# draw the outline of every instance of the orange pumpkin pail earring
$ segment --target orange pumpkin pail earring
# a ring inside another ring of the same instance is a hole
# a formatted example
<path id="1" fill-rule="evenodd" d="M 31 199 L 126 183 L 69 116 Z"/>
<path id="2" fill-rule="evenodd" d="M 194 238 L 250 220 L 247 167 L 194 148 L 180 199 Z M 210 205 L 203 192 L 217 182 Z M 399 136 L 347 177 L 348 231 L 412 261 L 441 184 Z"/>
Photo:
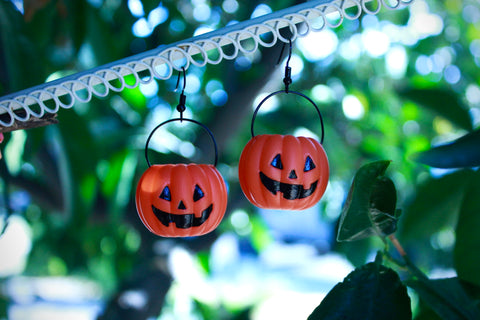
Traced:
<path id="1" fill-rule="evenodd" d="M 283 81 L 285 85 L 285 89 L 274 92 L 265 97 L 256 108 L 253 115 L 251 125 L 251 133 L 252 137 L 243 150 L 239 162 L 239 180 L 242 191 L 250 202 L 259 208 L 291 210 L 302 210 L 312 207 L 321 199 L 327 187 L 329 176 L 329 165 L 327 156 L 322 145 L 324 137 L 324 124 L 319 108 L 309 97 L 299 92 L 289 90 L 289 86 L 292 82 L 291 77 L 291 69 L 288 65 L 291 56 L 292 44 L 290 39 L 290 50 L 285 69 L 285 77 Z M 292 135 L 266 134 L 254 136 L 254 123 L 258 110 L 269 98 L 282 93 L 296 95 L 305 99 L 314 106 L 319 116 L 322 132 L 320 142 L 315 139 L 307 137 L 296 137 Z"/>
<path id="2" fill-rule="evenodd" d="M 185 108 L 185 96 L 182 92 L 177 110 L 181 113 L 180 118 L 176 118 L 165 121 L 154 128 L 147 139 L 145 147 L 145 157 L 149 167 L 143 174 L 138 183 L 136 191 L 136 206 L 138 214 L 145 227 L 155 234 L 164 237 L 187 237 L 203 235 L 212 231 L 219 225 L 224 215 L 227 204 L 227 190 L 224 180 L 216 167 L 218 159 L 217 146 L 212 132 L 203 124 L 195 120 L 183 118 L 183 112 Z M 213 142 L 215 150 L 215 160 L 214 165 L 204 164 L 174 164 L 152 165 L 148 158 L 148 145 L 155 131 L 164 125 L 175 121 L 190 122 L 200 126 L 207 131 Z"/>

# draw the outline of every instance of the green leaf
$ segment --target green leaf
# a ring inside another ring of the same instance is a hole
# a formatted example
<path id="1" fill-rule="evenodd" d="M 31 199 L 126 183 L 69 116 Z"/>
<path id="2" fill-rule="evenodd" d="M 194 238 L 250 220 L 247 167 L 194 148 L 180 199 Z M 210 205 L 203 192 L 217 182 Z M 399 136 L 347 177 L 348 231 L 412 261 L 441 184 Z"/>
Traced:
<path id="1" fill-rule="evenodd" d="M 336 285 L 328 294 L 308 318 L 307 320 L 332 320 L 341 319 L 345 320 L 352 319 L 372 320 L 377 319 L 411 319 L 412 315 L 410 305 L 410 300 L 406 288 L 401 282 L 395 271 L 380 264 L 372 262 L 356 269 L 347 276 L 344 281 Z"/>
<path id="2" fill-rule="evenodd" d="M 122 173 L 122 168 L 126 157 L 126 153 L 124 149 L 116 154 L 112 155 L 111 159 L 106 163 L 106 172 L 103 180 L 102 187 L 102 191 L 105 195 L 110 197 L 117 191 L 117 187 Z"/>
<path id="3" fill-rule="evenodd" d="M 383 160 L 370 163 L 360 168 L 355 176 L 346 201 L 341 214 L 337 241 L 353 241 L 376 235 L 383 237 L 395 232 L 396 228 L 396 190 L 392 181 L 383 175 L 388 166 L 391 162 Z"/>
<path id="4" fill-rule="evenodd" d="M 458 275 L 461 279 L 475 284 L 480 286 L 480 255 L 478 254 L 480 249 L 480 239 L 479 235 L 480 227 L 480 202 L 479 198 L 480 192 L 480 172 L 477 171 L 467 188 L 463 202 L 460 209 L 460 213 L 456 229 L 456 243 L 454 249 L 454 262 Z"/>
<path id="5" fill-rule="evenodd" d="M 26 88 L 37 84 L 44 80 L 43 66 L 38 53 L 30 38 L 27 38 L 25 34 L 25 27 L 21 13 L 17 10 L 11 1 L 0 1 L 0 45 L 3 51 L 0 57 L 0 63 L 3 69 L 0 73 L 0 82 L 6 90 L 2 94 Z M 43 25 L 40 29 L 42 33 L 45 33 Z"/>
<path id="6" fill-rule="evenodd" d="M 81 178 L 84 174 L 94 172 L 97 165 L 97 159 L 101 159 L 97 139 L 92 134 L 89 128 L 87 120 L 85 118 L 81 117 L 73 110 L 64 110 L 58 115 L 59 121 L 58 126 L 66 142 L 65 144 L 65 148 L 71 163 L 72 170 L 76 180 Z M 89 153 L 85 153 L 87 149 Z"/>
<path id="7" fill-rule="evenodd" d="M 136 152 L 127 150 L 127 152 L 123 160 L 122 165 L 120 171 L 120 176 L 116 188 L 114 195 L 114 200 L 112 204 L 113 216 L 120 218 L 122 214 L 126 209 L 129 203 L 130 197 L 132 193 L 133 181 L 135 173 L 137 167 L 138 157 Z"/>
<path id="8" fill-rule="evenodd" d="M 396 212 L 396 189 L 394 183 L 389 177 L 381 176 L 376 179 L 372 187 L 370 202 L 370 212 L 374 225 L 381 235 L 388 235 L 394 233 L 396 230 L 396 218 L 395 218 L 400 211 Z"/>
<path id="9" fill-rule="evenodd" d="M 480 319 L 480 310 L 478 309 L 474 300 L 470 298 L 463 288 L 458 278 L 451 278 L 430 280 L 426 278 L 419 278 L 405 281 L 406 285 L 414 289 L 419 295 L 422 300 L 443 319 Z"/>
<path id="10" fill-rule="evenodd" d="M 436 112 L 454 124 L 464 129 L 469 131 L 473 129 L 472 125 L 472 121 L 467 107 L 462 104 L 461 100 L 453 90 L 449 90 L 438 88 L 432 88 L 420 89 L 408 88 L 398 91 L 400 95 Z"/>
<path id="11" fill-rule="evenodd" d="M 480 166 L 480 129 L 479 129 L 467 134 L 452 142 L 444 145 L 438 146 L 426 151 L 413 155 L 413 160 L 433 167 L 442 168 L 451 168 L 474 167 Z"/>
<path id="12" fill-rule="evenodd" d="M 131 89 L 127 89 L 123 90 L 121 94 L 122 96 L 128 104 L 130 106 L 134 109 L 138 110 L 142 110 L 146 108 L 147 103 L 147 99 L 146 98 L 140 90 L 140 86 Z M 135 82 L 131 80 L 132 76 L 127 76 L 126 78 L 125 76 L 125 81 L 130 81 L 133 83 Z"/>
<path id="13" fill-rule="evenodd" d="M 424 301 L 420 299 L 418 305 L 415 309 L 415 320 L 442 320 L 435 311 L 432 310 Z"/>
<path id="14" fill-rule="evenodd" d="M 74 46 L 76 53 L 81 47 L 85 39 L 86 31 L 86 24 L 84 23 L 86 18 L 86 12 L 90 7 L 88 3 L 83 1 L 69 1 L 65 3 L 68 12 L 72 14 L 63 17 L 65 26 L 73 41 Z"/>
<path id="15" fill-rule="evenodd" d="M 415 196 L 410 202 L 405 209 L 404 215 L 401 220 L 399 231 L 401 238 L 409 238 L 414 241 L 418 241 L 422 237 L 429 237 L 443 228 L 448 226 L 452 226 L 456 223 L 464 193 L 465 187 L 472 175 L 472 171 L 468 170 L 460 170 L 438 178 L 431 178 L 426 181 L 417 187 Z"/>

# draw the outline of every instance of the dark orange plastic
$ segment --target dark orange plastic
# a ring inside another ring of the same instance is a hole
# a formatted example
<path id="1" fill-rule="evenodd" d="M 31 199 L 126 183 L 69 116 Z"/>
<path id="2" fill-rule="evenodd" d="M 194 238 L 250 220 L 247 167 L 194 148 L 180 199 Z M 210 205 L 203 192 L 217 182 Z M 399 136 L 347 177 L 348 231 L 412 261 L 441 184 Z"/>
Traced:
<path id="1" fill-rule="evenodd" d="M 302 210 L 312 207 L 321 199 L 327 187 L 329 176 L 329 168 L 328 159 L 322 145 L 315 139 L 304 137 L 296 137 L 289 135 L 271 135 L 266 134 L 253 137 L 246 145 L 241 155 L 239 163 L 239 181 L 243 192 L 250 202 L 258 207 L 269 209 Z"/>
<path id="2" fill-rule="evenodd" d="M 187 237 L 203 235 L 212 231 L 218 226 L 224 215 L 227 204 L 227 191 L 225 183 L 221 175 L 213 165 L 199 164 L 167 164 L 165 165 L 153 165 L 145 171 L 138 183 L 136 193 L 136 205 L 139 216 L 143 223 L 152 233 L 165 237 Z"/>

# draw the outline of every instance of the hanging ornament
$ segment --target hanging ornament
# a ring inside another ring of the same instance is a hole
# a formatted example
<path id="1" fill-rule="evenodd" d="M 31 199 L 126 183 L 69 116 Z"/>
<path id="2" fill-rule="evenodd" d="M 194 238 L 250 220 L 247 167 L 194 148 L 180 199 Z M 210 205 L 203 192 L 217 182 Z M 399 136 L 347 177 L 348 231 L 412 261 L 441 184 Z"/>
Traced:
<path id="1" fill-rule="evenodd" d="M 180 118 L 171 119 L 164 122 L 155 127 L 148 137 L 145 148 L 145 157 L 149 167 L 143 174 L 138 183 L 136 193 L 136 206 L 138 214 L 145 227 L 155 234 L 164 237 L 187 237 L 203 235 L 212 231 L 219 225 L 224 215 L 227 204 L 227 189 L 224 181 L 216 166 L 218 159 L 217 146 L 212 132 L 203 124 L 195 120 L 183 118 L 186 97 L 182 91 L 177 109 L 180 113 Z M 215 160 L 214 165 L 202 164 L 175 164 L 151 165 L 147 152 L 149 143 L 155 131 L 164 125 L 174 121 L 185 121 L 197 124 L 207 131 L 213 142 L 215 150 Z"/>
<path id="2" fill-rule="evenodd" d="M 242 191 L 250 202 L 258 207 L 268 209 L 303 210 L 312 207 L 321 199 L 327 187 L 329 175 L 329 166 L 327 156 L 322 146 L 324 135 L 324 129 L 323 120 L 318 106 L 307 96 L 299 92 L 289 90 L 289 86 L 292 82 L 291 77 L 291 69 L 288 64 L 291 56 L 292 44 L 290 40 L 290 50 L 285 69 L 285 75 L 284 79 L 285 89 L 274 92 L 265 97 L 256 108 L 253 115 L 251 125 L 251 139 L 243 149 L 239 162 L 239 180 Z M 314 106 L 320 119 L 322 133 L 320 142 L 312 138 L 306 137 L 296 137 L 291 135 L 265 134 L 254 136 L 254 123 L 258 110 L 269 98 L 280 94 L 291 94 L 299 96 L 305 99 Z"/>

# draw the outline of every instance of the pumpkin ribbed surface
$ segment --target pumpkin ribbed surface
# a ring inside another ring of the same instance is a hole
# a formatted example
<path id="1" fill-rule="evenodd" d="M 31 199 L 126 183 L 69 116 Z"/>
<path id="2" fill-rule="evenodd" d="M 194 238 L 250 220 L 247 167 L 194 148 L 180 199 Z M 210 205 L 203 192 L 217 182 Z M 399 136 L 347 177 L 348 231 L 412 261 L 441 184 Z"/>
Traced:
<path id="1" fill-rule="evenodd" d="M 253 137 L 247 144 L 242 152 L 239 163 L 239 181 L 243 192 L 249 201 L 257 207 L 269 209 L 304 210 L 316 204 L 324 194 L 328 183 L 329 173 L 329 166 L 326 154 L 321 144 L 315 139 L 304 137 L 297 137 L 290 135 L 273 135 L 266 134 Z"/>
<path id="2" fill-rule="evenodd" d="M 138 214 L 144 225 L 152 232 L 160 236 L 169 237 L 186 237 L 203 235 L 212 231 L 218 226 L 224 215 L 227 204 L 227 191 L 225 183 L 221 175 L 213 165 L 199 164 L 168 164 L 164 165 L 153 165 L 146 170 L 138 182 L 136 193 L 136 205 Z"/>

